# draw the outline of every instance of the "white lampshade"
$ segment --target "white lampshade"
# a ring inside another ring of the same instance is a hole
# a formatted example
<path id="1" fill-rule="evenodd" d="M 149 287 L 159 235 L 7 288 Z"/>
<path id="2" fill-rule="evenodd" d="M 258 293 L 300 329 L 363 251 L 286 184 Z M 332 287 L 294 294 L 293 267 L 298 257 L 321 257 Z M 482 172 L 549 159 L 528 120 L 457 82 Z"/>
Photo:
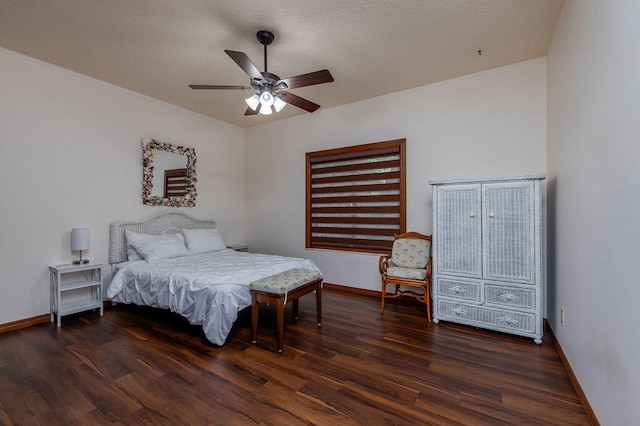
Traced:
<path id="1" fill-rule="evenodd" d="M 263 115 L 268 115 L 272 114 L 272 110 L 270 106 L 265 106 L 263 105 L 260 109 L 259 113 Z"/>
<path id="2" fill-rule="evenodd" d="M 73 228 L 71 232 L 71 250 L 76 251 L 89 250 L 90 233 L 88 228 Z"/>
<path id="3" fill-rule="evenodd" d="M 261 93 L 260 98 L 260 104 L 261 102 L 263 108 L 266 107 L 270 107 L 272 106 L 274 102 L 274 98 L 273 94 L 268 91 L 265 91 Z"/>
<path id="4" fill-rule="evenodd" d="M 276 112 L 280 112 L 286 105 L 286 102 L 285 102 L 281 99 L 279 97 L 275 97 L 274 103 L 273 105 L 275 109 Z"/>
<path id="5" fill-rule="evenodd" d="M 257 107 L 260 103 L 260 99 L 258 95 L 256 94 L 254 94 L 254 95 L 246 99 L 245 100 L 245 101 L 250 108 L 255 111 Z"/>

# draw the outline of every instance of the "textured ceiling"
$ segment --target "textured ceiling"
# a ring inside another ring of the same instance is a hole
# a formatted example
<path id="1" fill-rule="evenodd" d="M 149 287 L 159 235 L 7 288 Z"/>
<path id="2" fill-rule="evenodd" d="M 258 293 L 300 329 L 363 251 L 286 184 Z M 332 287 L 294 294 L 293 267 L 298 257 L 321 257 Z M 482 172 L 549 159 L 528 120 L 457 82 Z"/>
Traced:
<path id="1" fill-rule="evenodd" d="M 0 46 L 242 127 L 247 127 L 307 112 L 290 105 L 281 112 L 270 116 L 244 116 L 246 91 L 197 91 L 189 88 L 188 84 L 249 85 L 249 77 L 224 53 L 225 49 L 245 52 L 259 69 L 263 70 L 263 50 L 255 36 L 257 30 L 266 29 L 275 33 L 275 41 L 268 47 L 268 70 L 283 78 L 328 68 L 336 80 L 332 83 L 290 90 L 296 94 L 328 108 L 546 55 L 562 6 L 562 0 L 188 0 L 0 0 Z"/>

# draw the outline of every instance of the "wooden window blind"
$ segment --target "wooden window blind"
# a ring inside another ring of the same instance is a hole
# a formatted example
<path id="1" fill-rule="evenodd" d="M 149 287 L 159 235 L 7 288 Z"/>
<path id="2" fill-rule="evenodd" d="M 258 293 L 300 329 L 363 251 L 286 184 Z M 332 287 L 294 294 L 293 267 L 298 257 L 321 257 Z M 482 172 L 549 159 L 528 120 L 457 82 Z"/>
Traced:
<path id="1" fill-rule="evenodd" d="M 176 197 L 184 197 L 188 193 L 187 182 L 188 184 L 187 172 L 187 168 L 182 168 L 176 169 L 165 170 L 164 175 L 164 190 L 163 197 L 167 198 Z"/>
<path id="2" fill-rule="evenodd" d="M 343 148 L 306 153 L 307 180 L 306 221 L 306 248 L 315 248 L 371 252 L 390 252 L 395 233 L 405 233 L 405 139 L 394 140 Z"/>

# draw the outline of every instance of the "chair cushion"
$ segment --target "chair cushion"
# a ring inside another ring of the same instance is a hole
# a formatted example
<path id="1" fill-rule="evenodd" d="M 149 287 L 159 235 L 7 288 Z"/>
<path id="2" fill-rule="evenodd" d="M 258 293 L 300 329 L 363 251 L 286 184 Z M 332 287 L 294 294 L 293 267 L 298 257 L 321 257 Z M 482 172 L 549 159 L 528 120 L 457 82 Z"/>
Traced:
<path id="1" fill-rule="evenodd" d="M 273 275 L 251 282 L 249 285 L 250 290 L 260 291 L 277 294 L 285 294 L 294 289 L 308 283 L 318 280 L 321 276 L 320 272 L 316 270 L 300 268 L 294 268 L 283 272 Z"/>
<path id="2" fill-rule="evenodd" d="M 402 238 L 394 241 L 392 249 L 392 260 L 394 264 L 406 268 L 416 268 L 425 269 L 429 258 L 430 246 L 430 242 L 427 240 Z"/>
<path id="3" fill-rule="evenodd" d="M 386 275 L 390 277 L 404 278 L 420 280 L 424 280 L 426 277 L 426 269 L 409 268 L 403 267 L 393 266 L 388 267 Z"/>

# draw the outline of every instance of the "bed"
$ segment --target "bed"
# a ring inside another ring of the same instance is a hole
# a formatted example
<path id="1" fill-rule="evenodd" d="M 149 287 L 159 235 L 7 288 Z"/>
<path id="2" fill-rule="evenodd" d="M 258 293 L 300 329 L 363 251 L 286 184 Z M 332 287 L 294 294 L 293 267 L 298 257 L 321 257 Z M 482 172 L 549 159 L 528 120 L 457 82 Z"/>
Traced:
<path id="1" fill-rule="evenodd" d="M 207 339 L 217 345 L 223 345 L 240 311 L 251 305 L 251 297 L 248 285 L 253 281 L 294 268 L 320 269 L 310 260 L 299 258 L 241 252 L 226 248 L 214 221 L 199 220 L 182 213 L 165 212 L 140 221 L 117 221 L 110 224 L 109 262 L 112 266 L 112 278 L 107 290 L 107 297 L 115 302 L 168 309 L 185 317 L 191 324 L 201 325 Z"/>

